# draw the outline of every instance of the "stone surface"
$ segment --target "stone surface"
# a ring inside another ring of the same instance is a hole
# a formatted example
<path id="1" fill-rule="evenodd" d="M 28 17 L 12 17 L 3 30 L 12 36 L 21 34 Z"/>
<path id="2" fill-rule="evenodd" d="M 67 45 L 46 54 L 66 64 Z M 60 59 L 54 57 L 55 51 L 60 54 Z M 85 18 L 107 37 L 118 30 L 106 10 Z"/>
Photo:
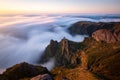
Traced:
<path id="1" fill-rule="evenodd" d="M 46 48 L 44 52 L 44 55 L 42 55 L 39 62 L 42 63 L 44 63 L 48 61 L 53 57 L 56 55 L 59 45 L 59 43 L 57 41 L 51 40 L 50 43 Z"/>
<path id="2" fill-rule="evenodd" d="M 50 42 L 50 45 L 48 45 L 43 56 L 40 61 L 40 62 L 44 62 L 54 57 L 55 59 L 55 65 L 58 66 L 67 66 L 65 67 L 69 66 L 67 67 L 73 67 L 81 63 L 80 58 L 81 54 L 79 49 L 81 48 L 81 50 L 83 46 L 80 45 L 80 43 L 75 42 L 67 40 L 68 39 L 64 38 L 59 42 L 54 41 Z"/>
<path id="3" fill-rule="evenodd" d="M 120 26 L 116 26 L 118 27 L 115 27 L 112 29 L 111 30 L 103 29 L 98 30 L 93 33 L 92 36 L 95 40 L 100 41 L 104 41 L 108 43 L 113 43 L 119 41 L 120 41 Z"/>
<path id="4" fill-rule="evenodd" d="M 34 77 L 31 79 L 29 80 L 53 80 L 53 78 L 48 74 L 42 74 L 44 75 L 39 75 L 35 77 Z"/>

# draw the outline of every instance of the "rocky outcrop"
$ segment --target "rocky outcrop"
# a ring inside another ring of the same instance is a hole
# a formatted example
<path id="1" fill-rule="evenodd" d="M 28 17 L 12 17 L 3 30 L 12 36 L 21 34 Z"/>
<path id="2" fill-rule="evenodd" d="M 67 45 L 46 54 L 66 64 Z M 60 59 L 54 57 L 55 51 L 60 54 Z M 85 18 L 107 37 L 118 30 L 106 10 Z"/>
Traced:
<path id="1" fill-rule="evenodd" d="M 115 27 L 112 29 L 111 30 L 103 29 L 95 31 L 92 35 L 93 38 L 98 41 L 104 41 L 108 43 L 113 43 L 119 41 L 120 41 L 120 26 L 116 26 L 118 27 Z"/>
<path id="2" fill-rule="evenodd" d="M 80 74 L 82 69 L 83 73 L 84 72 L 87 71 L 85 72 L 89 71 L 93 73 L 99 77 L 104 79 L 107 80 L 119 80 L 120 78 L 116 76 L 120 75 L 119 70 L 120 72 L 119 66 L 120 66 L 119 62 L 120 52 L 120 42 L 112 43 L 108 43 L 100 41 L 97 41 L 91 37 L 92 38 L 86 38 L 83 42 L 79 43 L 73 42 L 66 39 L 65 38 L 61 40 L 58 44 L 59 44 L 59 46 L 56 53 L 55 57 L 56 65 L 57 65 L 56 68 L 53 69 L 53 74 L 54 72 L 57 76 L 55 78 L 56 80 L 60 80 L 63 78 L 61 77 L 66 77 L 68 79 L 73 80 L 74 77 L 70 77 L 70 75 L 74 75 L 78 77 L 79 76 L 73 73 L 75 72 L 72 72 L 73 69 L 76 70 L 76 73 Z M 115 31 L 112 32 L 115 32 L 119 30 L 111 29 Z M 60 66 L 62 66 L 66 69 L 62 70 L 64 69 Z M 81 78 L 79 79 L 83 79 L 83 80 L 85 79 Z M 80 72 L 77 71 L 79 71 L 80 69 Z M 74 78 L 77 79 L 79 78 Z M 83 77 L 82 75 L 81 77 Z M 78 67 L 80 68 L 77 68 Z"/>
<path id="3" fill-rule="evenodd" d="M 48 61 L 53 57 L 55 56 L 57 52 L 59 47 L 59 43 L 57 41 L 51 40 L 50 43 L 46 48 L 44 52 L 44 55 L 42 55 L 39 61 L 41 63 L 47 62 Z"/>
<path id="4" fill-rule="evenodd" d="M 96 41 L 104 41 L 108 43 L 116 42 L 116 38 L 115 37 L 111 32 L 111 31 L 104 29 L 100 29 L 102 30 L 98 30 L 93 33 L 92 36 Z"/>
<path id="5" fill-rule="evenodd" d="M 120 22 L 111 22 L 107 23 L 103 22 L 91 22 L 85 21 L 82 21 L 78 22 L 74 24 L 70 27 L 68 29 L 71 34 L 74 35 L 80 34 L 81 35 L 87 35 L 91 36 L 93 32 L 97 31 L 95 30 L 103 29 L 107 29 L 108 30 L 113 28 L 117 25 L 120 25 Z"/>
<path id="6" fill-rule="evenodd" d="M 25 63 L 18 64 L 12 67 L 7 69 L 1 76 L 0 74 L 0 80 L 40 80 L 44 80 L 44 79 L 48 80 L 52 80 L 52 76 L 54 79 L 55 80 L 90 80 L 120 80 L 120 67 L 119 69 L 120 63 L 119 65 L 120 57 L 120 42 L 112 43 L 108 43 L 101 41 L 97 41 L 91 37 L 87 38 L 84 38 L 86 39 L 82 42 L 75 42 L 68 40 L 65 38 L 64 38 L 59 42 L 51 40 L 49 47 L 47 47 L 45 55 L 44 59 L 46 56 L 48 59 L 48 60 L 53 57 L 55 58 L 55 63 L 56 65 L 54 69 L 52 69 L 51 73 L 44 67 L 40 66 L 36 66 Z M 119 30 L 115 28 L 110 31 L 112 34 L 113 35 L 112 31 L 114 32 L 114 34 L 119 32 Z M 118 35 L 117 33 L 116 35 Z M 47 57 L 47 53 L 48 55 Z"/>
<path id="7" fill-rule="evenodd" d="M 29 80 L 53 80 L 53 78 L 48 74 L 42 74 L 44 75 L 39 75 L 35 77 L 34 77 L 31 79 Z"/>
<path id="8" fill-rule="evenodd" d="M 78 49 L 74 47 L 75 46 L 70 44 L 78 44 L 80 43 L 75 43 L 68 40 L 64 38 L 63 38 L 60 43 L 60 46 L 58 51 L 55 57 L 56 61 L 55 65 L 56 63 L 56 66 L 60 66 L 73 67 L 79 64 L 80 64 L 80 52 L 76 50 Z"/>
<path id="9" fill-rule="evenodd" d="M 24 62 L 24 63 L 17 64 L 12 67 L 7 69 L 2 75 L 1 77 L 0 75 L 0 80 L 19 80 L 25 78 L 29 78 L 42 74 L 40 75 L 45 74 L 50 74 L 50 73 L 47 69 L 47 68 L 40 66 L 35 66 Z"/>
<path id="10" fill-rule="evenodd" d="M 54 57 L 55 59 L 55 64 L 56 66 L 60 66 L 73 67 L 81 63 L 80 58 L 81 53 L 80 48 L 81 50 L 84 46 L 81 44 L 76 42 L 70 41 L 65 38 L 64 38 L 59 42 L 57 42 L 52 40 L 52 42 L 50 42 L 50 45 L 48 45 L 45 51 L 43 56 L 41 58 L 40 62 L 44 62 L 50 59 Z M 46 59 L 47 59 L 47 60 L 43 60 Z"/>

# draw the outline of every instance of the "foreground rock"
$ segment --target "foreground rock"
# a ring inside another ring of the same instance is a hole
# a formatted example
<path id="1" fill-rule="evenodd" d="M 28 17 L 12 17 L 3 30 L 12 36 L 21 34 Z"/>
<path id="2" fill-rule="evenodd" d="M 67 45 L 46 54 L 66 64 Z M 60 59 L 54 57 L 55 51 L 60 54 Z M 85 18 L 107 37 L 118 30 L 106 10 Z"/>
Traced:
<path id="1" fill-rule="evenodd" d="M 30 78 L 38 75 L 49 74 L 50 74 L 48 70 L 47 69 L 47 68 L 40 66 L 35 66 L 24 62 L 24 63 L 17 64 L 14 66 L 10 68 L 9 68 L 1 75 L 0 80 L 20 80 L 21 78 L 21 80 L 25 78 Z M 30 79 L 25 79 L 28 80 Z"/>
<path id="2" fill-rule="evenodd" d="M 107 22 L 109 23 L 101 22 L 91 22 L 85 21 L 82 21 L 78 22 L 74 24 L 70 27 L 68 29 L 71 34 L 74 35 L 80 34 L 81 35 L 87 35 L 91 36 L 93 32 L 94 32 L 101 29 L 107 29 L 108 30 L 113 28 L 117 25 L 118 27 L 120 24 L 120 22 Z"/>
<path id="3" fill-rule="evenodd" d="M 98 41 L 104 41 L 108 43 L 113 43 L 119 41 L 120 41 L 120 26 L 117 26 L 112 29 L 111 30 L 103 29 L 95 31 L 92 35 L 92 37 Z"/>

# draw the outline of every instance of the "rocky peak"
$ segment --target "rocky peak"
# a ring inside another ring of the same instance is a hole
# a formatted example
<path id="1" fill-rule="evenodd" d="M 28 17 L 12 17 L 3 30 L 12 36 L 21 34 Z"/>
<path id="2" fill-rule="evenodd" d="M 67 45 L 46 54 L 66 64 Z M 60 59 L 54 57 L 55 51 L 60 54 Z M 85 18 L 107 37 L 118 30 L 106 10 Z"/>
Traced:
<path id="1" fill-rule="evenodd" d="M 41 57 L 39 62 L 42 63 L 44 63 L 50 60 L 50 58 L 52 58 L 56 55 L 59 45 L 59 43 L 57 41 L 51 40 L 50 43 L 46 48 L 42 56 Z"/>
<path id="2" fill-rule="evenodd" d="M 50 41 L 50 45 L 57 45 L 59 43 L 57 41 L 51 40 Z"/>
<path id="3" fill-rule="evenodd" d="M 69 55 L 69 48 L 68 50 L 69 46 L 68 41 L 65 37 L 61 40 L 61 46 L 62 50 L 61 51 L 63 55 L 64 53 L 68 55 Z"/>

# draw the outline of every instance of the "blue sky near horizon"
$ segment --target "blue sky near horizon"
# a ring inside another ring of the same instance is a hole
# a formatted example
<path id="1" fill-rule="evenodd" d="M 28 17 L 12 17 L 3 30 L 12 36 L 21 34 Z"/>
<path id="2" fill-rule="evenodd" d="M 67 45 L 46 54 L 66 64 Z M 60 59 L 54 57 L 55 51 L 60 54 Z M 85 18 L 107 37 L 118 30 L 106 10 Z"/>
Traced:
<path id="1" fill-rule="evenodd" d="M 111 13 L 120 14 L 120 0 L 0 0 L 0 14 L 19 13 L 31 13 L 29 12 L 34 13 Z"/>

